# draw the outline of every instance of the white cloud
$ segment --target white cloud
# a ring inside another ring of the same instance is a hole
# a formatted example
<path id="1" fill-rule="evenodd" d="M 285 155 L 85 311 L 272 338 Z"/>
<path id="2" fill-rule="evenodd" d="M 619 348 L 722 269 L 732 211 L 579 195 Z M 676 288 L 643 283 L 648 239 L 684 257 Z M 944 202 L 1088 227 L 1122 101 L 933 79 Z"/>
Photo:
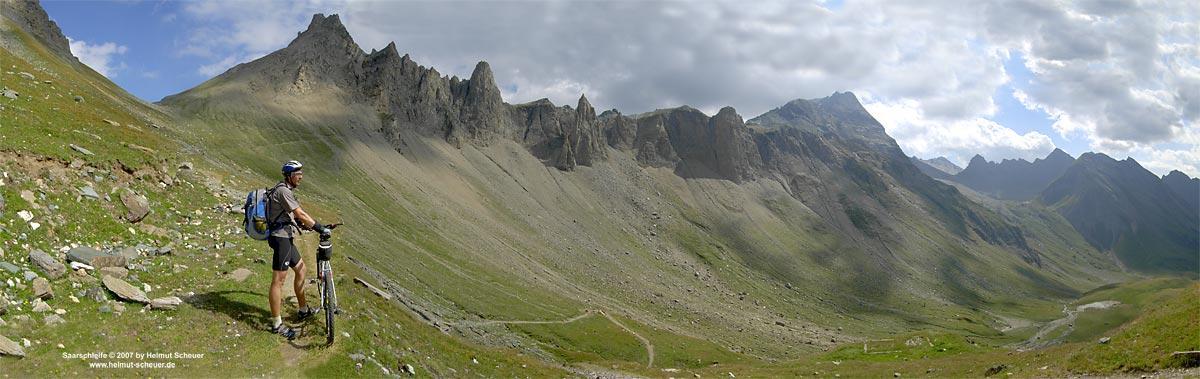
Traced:
<path id="1" fill-rule="evenodd" d="M 240 61 L 239 57 L 229 56 L 221 60 L 208 65 L 204 65 L 198 68 L 197 72 L 206 77 L 213 77 L 225 71 Z"/>
<path id="2" fill-rule="evenodd" d="M 974 155 L 979 154 L 990 160 L 996 160 L 1000 157 L 1025 159 L 1030 161 L 1047 156 L 1055 147 L 1049 136 L 1036 132 L 1021 134 L 984 118 L 977 118 L 964 120 L 942 121 L 925 117 L 922 113 L 922 106 L 911 100 L 891 103 L 873 102 L 868 95 L 863 97 L 864 107 L 884 125 L 887 131 L 908 154 L 924 158 L 943 156 L 964 167 Z"/>
<path id="3" fill-rule="evenodd" d="M 310 1 L 302 2 L 209 1 L 205 2 L 187 2 L 182 8 L 182 15 L 195 24 L 180 43 L 180 48 L 176 54 L 199 58 L 197 72 L 207 76 L 216 75 L 239 63 L 247 62 L 284 47 L 294 38 L 298 32 L 304 30 L 315 13 L 337 13 L 340 1 Z"/>
<path id="4" fill-rule="evenodd" d="M 106 77 L 112 78 L 117 76 L 117 71 L 127 68 L 123 61 L 116 61 L 118 55 L 122 55 L 128 51 L 127 47 L 123 45 L 118 45 L 112 42 L 108 42 L 100 44 L 90 44 L 85 41 L 77 40 L 68 37 L 69 45 L 72 54 L 78 58 L 83 63 L 97 72 Z"/>
<path id="5" fill-rule="evenodd" d="M 306 27 L 313 13 L 337 14 L 366 52 L 395 41 L 400 52 L 443 73 L 467 78 L 478 60 L 489 61 L 507 102 L 520 103 L 546 97 L 558 104 L 574 105 L 582 93 L 599 109 L 617 108 L 628 114 L 685 104 L 709 112 L 731 104 L 748 119 L 793 99 L 823 97 L 840 90 L 872 94 L 873 112 L 897 112 L 893 117 L 875 114 L 909 153 L 969 157 L 979 152 L 990 159 L 1043 157 L 1054 146 L 1048 134 L 1072 141 L 1087 141 L 1098 149 L 1195 150 L 1195 141 L 1182 149 L 1157 146 L 1178 141 L 1200 122 L 1200 42 L 1200 1 L 1095 1 L 1067 2 L 1024 0 L 849 0 L 835 10 L 825 9 L 822 1 L 614 2 L 363 2 L 343 0 L 315 0 L 299 2 L 188 2 L 179 15 L 197 26 L 181 44 L 180 53 L 198 58 L 198 71 L 207 76 L 283 47 Z M 986 120 L 999 111 L 996 98 L 1011 93 L 1026 107 L 1051 115 L 1054 130 L 1017 134 L 1011 127 Z M 1006 70 L 1005 61 L 1019 55 L 1033 76 L 1017 84 Z"/>

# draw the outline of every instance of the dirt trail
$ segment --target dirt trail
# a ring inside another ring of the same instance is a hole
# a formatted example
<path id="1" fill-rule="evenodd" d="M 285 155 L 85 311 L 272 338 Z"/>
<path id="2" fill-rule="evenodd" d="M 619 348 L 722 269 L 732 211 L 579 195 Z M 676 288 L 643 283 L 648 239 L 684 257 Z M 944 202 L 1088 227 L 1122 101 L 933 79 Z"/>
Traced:
<path id="1" fill-rule="evenodd" d="M 1065 337 L 1074 329 L 1074 322 L 1080 312 L 1090 309 L 1105 309 L 1114 307 L 1122 303 L 1115 301 L 1102 301 L 1079 306 L 1071 310 L 1069 304 L 1064 305 L 1063 311 L 1067 316 L 1050 322 L 1046 324 L 1033 336 L 1023 342 L 1018 344 L 1018 346 L 1028 348 L 1042 348 L 1060 344 Z M 1047 340 L 1042 339 L 1046 335 L 1064 325 L 1067 325 L 1067 330 L 1061 333 L 1055 338 Z"/>
<path id="2" fill-rule="evenodd" d="M 508 320 L 510 321 L 498 320 L 470 321 L 447 323 L 450 325 L 472 327 L 492 325 L 503 324 L 564 324 L 576 321 L 588 316 L 595 311 L 589 310 L 585 310 L 582 314 L 576 316 L 569 319 L 553 321 L 537 320 Z"/>
<path id="3" fill-rule="evenodd" d="M 471 321 L 452 323 L 447 323 L 451 325 L 469 327 L 474 327 L 490 325 L 511 324 L 564 324 L 573 322 L 589 316 L 594 313 L 601 315 L 625 331 L 643 342 L 646 347 L 648 358 L 647 367 L 653 367 L 654 357 L 654 346 L 649 340 L 623 324 L 602 310 L 584 310 L 583 313 L 568 319 L 551 321 L 541 320 L 510 320 L 506 321 L 502 320 Z"/>
<path id="4" fill-rule="evenodd" d="M 643 342 L 646 346 L 648 357 L 647 367 L 653 367 L 654 357 L 654 346 L 650 341 L 634 331 L 630 329 L 608 314 L 600 310 L 599 313 L 618 326 L 627 332 L 631 334 Z"/>

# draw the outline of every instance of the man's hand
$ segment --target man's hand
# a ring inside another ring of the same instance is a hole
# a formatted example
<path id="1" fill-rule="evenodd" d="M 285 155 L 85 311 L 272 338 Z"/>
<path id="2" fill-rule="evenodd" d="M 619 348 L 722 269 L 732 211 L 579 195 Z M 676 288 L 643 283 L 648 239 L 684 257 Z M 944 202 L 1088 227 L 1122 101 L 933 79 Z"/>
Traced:
<path id="1" fill-rule="evenodd" d="M 330 230 L 330 228 L 319 223 L 314 220 L 314 223 L 311 229 L 322 234 L 328 234 Z"/>

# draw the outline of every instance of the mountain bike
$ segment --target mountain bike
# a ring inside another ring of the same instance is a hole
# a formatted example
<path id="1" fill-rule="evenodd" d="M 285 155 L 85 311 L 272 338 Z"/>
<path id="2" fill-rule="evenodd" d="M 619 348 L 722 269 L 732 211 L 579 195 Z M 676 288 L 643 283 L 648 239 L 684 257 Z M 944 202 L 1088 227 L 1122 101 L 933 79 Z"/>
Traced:
<path id="1" fill-rule="evenodd" d="M 325 313 L 325 317 L 327 330 L 327 344 L 332 344 L 335 337 L 335 329 L 334 320 L 335 314 L 340 313 L 340 310 L 337 305 L 333 274 L 330 261 L 332 256 L 332 244 L 330 241 L 331 233 L 321 233 L 317 253 L 317 277 L 318 291 L 320 295 L 322 309 Z M 331 230 L 344 223 L 339 223 L 328 225 L 327 228 Z"/>

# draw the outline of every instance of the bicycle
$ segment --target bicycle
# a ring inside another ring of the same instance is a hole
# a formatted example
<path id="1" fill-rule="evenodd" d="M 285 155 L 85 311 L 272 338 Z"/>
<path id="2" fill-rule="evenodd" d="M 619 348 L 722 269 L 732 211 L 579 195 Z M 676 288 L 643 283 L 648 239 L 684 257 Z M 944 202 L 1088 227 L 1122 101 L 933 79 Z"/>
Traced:
<path id="1" fill-rule="evenodd" d="M 327 332 L 327 344 L 332 344 L 335 337 L 334 315 L 341 312 L 337 305 L 333 274 L 330 262 L 332 255 L 332 244 L 330 241 L 331 233 L 321 233 L 317 253 L 317 277 L 318 291 L 320 295 L 322 309 L 325 313 Z M 327 227 L 330 231 L 344 223 L 339 223 L 328 225 Z"/>

